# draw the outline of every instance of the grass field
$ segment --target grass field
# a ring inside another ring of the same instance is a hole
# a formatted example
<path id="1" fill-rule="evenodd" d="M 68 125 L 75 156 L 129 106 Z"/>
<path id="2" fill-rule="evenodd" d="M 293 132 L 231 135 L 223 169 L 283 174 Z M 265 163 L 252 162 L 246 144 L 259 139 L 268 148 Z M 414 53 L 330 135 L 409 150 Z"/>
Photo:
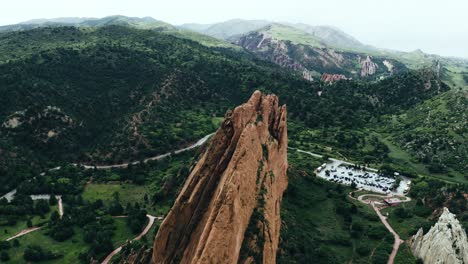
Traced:
<path id="1" fill-rule="evenodd" d="M 448 78 L 446 78 L 447 83 L 452 87 L 456 89 L 460 88 L 464 90 L 468 90 L 468 85 L 463 78 L 463 73 L 464 73 L 468 72 L 468 68 L 457 66 L 446 66 Z"/>
<path id="2" fill-rule="evenodd" d="M 58 242 L 46 235 L 47 230 L 46 228 L 41 230 L 30 233 L 17 239 L 20 243 L 19 248 L 11 248 L 8 252 L 11 258 L 10 263 L 25 263 L 23 256 L 25 248 L 29 245 L 40 245 L 45 249 L 50 250 L 54 253 L 64 256 L 55 260 L 42 261 L 39 263 L 79 263 L 78 257 L 80 253 L 88 250 L 89 246 L 83 241 L 82 230 L 78 228 L 75 228 L 75 233 L 72 238 L 62 242 Z M 126 225 L 126 219 L 114 219 L 114 225 L 116 228 L 112 240 L 115 248 L 123 244 L 128 240 L 135 238 L 139 234 L 133 234 L 130 229 Z M 150 230 L 148 236 L 152 234 Z"/>
<path id="3" fill-rule="evenodd" d="M 412 264 L 416 263 L 416 259 L 413 255 L 407 243 L 403 243 L 405 244 L 400 245 L 400 247 L 394 262 L 396 264 Z"/>
<path id="4" fill-rule="evenodd" d="M 72 238 L 67 240 L 63 242 L 58 242 L 54 240 L 45 234 L 46 230 L 40 230 L 18 238 L 20 245 L 18 248 L 12 248 L 8 251 L 11 259 L 9 263 L 27 263 L 23 258 L 23 254 L 25 249 L 28 245 L 38 245 L 42 247 L 55 253 L 63 255 L 63 257 L 57 259 L 45 261 L 41 261 L 40 263 L 48 264 L 57 263 L 77 263 L 79 254 L 87 250 L 88 246 L 83 242 L 82 233 L 80 232 L 74 232 L 76 233 Z"/>
<path id="5" fill-rule="evenodd" d="M 295 44 L 299 44 L 308 45 L 314 47 L 324 47 L 320 40 L 315 37 L 300 30 L 290 27 L 278 24 L 274 24 L 268 31 L 272 36 L 278 39 L 290 41 Z"/>
<path id="6" fill-rule="evenodd" d="M 128 183 L 93 183 L 87 185 L 83 193 L 83 199 L 93 202 L 99 199 L 103 201 L 105 205 L 110 203 L 113 198 L 113 194 L 117 192 L 119 193 L 119 198 L 122 206 L 126 206 L 128 202 L 133 204 L 137 202 L 144 207 L 145 207 L 149 214 L 159 214 L 160 212 L 157 207 L 151 206 L 148 204 L 151 202 L 145 203 L 144 197 L 146 193 L 150 198 L 151 196 L 150 186 L 145 185 L 139 185 Z"/>
<path id="7" fill-rule="evenodd" d="M 8 238 L 18 233 L 22 230 L 28 228 L 27 225 L 27 221 L 25 217 L 23 220 L 19 220 L 14 226 L 0 226 L 0 241 Z M 39 226 L 47 222 L 50 217 L 50 216 L 53 211 L 57 211 L 58 213 L 58 207 L 56 206 L 51 206 L 51 208 L 50 212 L 44 215 L 44 218 L 40 218 L 42 217 L 36 215 L 31 218 L 32 226 Z"/>
<path id="8" fill-rule="evenodd" d="M 378 136 L 379 140 L 383 143 L 388 147 L 390 151 L 389 156 L 394 164 L 401 167 L 405 168 L 409 168 L 413 170 L 421 176 L 425 176 L 430 177 L 437 179 L 446 181 L 466 184 L 468 181 L 463 175 L 455 171 L 451 170 L 446 174 L 440 174 L 430 173 L 426 167 L 421 163 L 415 161 L 410 154 L 405 151 L 393 143 L 389 138 L 389 137 L 379 133 L 372 133 L 377 136 Z"/>

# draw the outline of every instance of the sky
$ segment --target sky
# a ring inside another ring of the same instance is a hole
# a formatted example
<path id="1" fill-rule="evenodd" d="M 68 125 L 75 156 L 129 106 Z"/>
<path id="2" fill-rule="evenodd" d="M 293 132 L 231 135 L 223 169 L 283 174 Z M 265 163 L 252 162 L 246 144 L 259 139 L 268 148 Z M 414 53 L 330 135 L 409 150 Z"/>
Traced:
<path id="1" fill-rule="evenodd" d="M 1 0 L 0 17 L 0 25 L 12 24 L 37 18 L 76 17 L 102 17 L 110 15 L 121 15 L 142 17 L 148 16 L 177 25 L 184 23 L 214 23 L 236 18 L 247 19 L 261 19 L 290 22 L 304 23 L 312 25 L 327 25 L 336 26 L 364 43 L 378 47 L 404 51 L 422 50 L 427 53 L 468 58 L 468 0 L 268 0 L 130 0 L 16 0 L 12 1 Z"/>

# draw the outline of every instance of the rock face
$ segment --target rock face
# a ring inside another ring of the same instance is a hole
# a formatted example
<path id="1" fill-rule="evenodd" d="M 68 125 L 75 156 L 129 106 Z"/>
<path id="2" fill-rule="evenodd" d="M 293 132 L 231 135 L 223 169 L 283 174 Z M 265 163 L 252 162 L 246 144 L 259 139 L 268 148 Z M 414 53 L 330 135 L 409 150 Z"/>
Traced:
<path id="1" fill-rule="evenodd" d="M 283 193 L 287 186 L 287 139 L 286 106 L 278 106 L 278 98 L 274 95 L 264 95 L 257 90 L 246 103 L 227 113 L 224 121 L 214 136 L 206 152 L 192 171 L 173 207 L 162 224 L 155 239 L 152 259 L 154 263 L 275 263 L 280 231 L 280 206 Z"/>
<path id="2" fill-rule="evenodd" d="M 463 228 L 453 214 L 445 207 L 444 210 L 438 221 L 429 231 L 425 236 L 422 228 L 410 239 L 410 246 L 412 251 L 415 256 L 422 259 L 425 264 L 457 264 L 468 263 L 468 245 L 467 236 Z"/>
<path id="3" fill-rule="evenodd" d="M 313 41 L 303 41 L 303 39 L 296 41 L 294 37 L 287 37 L 302 33 L 295 31 L 288 31 L 287 27 L 279 29 L 273 25 L 270 26 L 238 36 L 230 38 L 231 42 L 244 48 L 264 59 L 291 70 L 299 72 L 303 74 L 304 79 L 309 80 L 313 77 L 320 77 L 320 75 L 325 73 L 332 74 L 341 74 L 353 78 L 363 78 L 387 76 L 405 71 L 406 67 L 401 63 L 392 59 L 381 57 L 370 57 L 365 53 L 350 51 L 345 51 L 339 48 L 335 48 L 328 46 L 316 39 L 317 44 Z M 274 32 L 279 31 L 284 33 L 279 35 Z M 304 36 L 308 36 L 304 31 Z M 314 39 L 314 35 L 310 35 Z"/>
<path id="4" fill-rule="evenodd" d="M 283 67 L 296 71 L 302 72 L 304 79 L 312 80 L 311 72 L 299 62 L 293 59 L 290 55 L 291 51 L 287 44 L 283 41 L 277 39 L 273 37 L 269 34 L 265 32 L 256 32 L 251 34 L 244 36 L 235 41 L 234 43 L 243 47 L 250 51 L 254 52 L 258 54 L 263 58 Z"/>
<path id="5" fill-rule="evenodd" d="M 322 82 L 331 83 L 341 80 L 348 80 L 345 75 L 339 74 L 332 74 L 324 73 L 321 77 L 321 79 L 320 79 Z"/>
<path id="6" fill-rule="evenodd" d="M 367 56 L 365 60 L 362 60 L 359 58 L 360 63 L 362 67 L 361 70 L 361 77 L 371 76 L 375 74 L 377 71 L 378 65 L 371 60 L 370 56 Z"/>

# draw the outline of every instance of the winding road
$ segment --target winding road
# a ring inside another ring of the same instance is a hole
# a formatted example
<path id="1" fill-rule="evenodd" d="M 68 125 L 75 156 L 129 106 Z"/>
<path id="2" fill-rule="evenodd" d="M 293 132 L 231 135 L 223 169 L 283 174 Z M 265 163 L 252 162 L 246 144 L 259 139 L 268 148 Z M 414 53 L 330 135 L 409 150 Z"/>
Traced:
<path id="1" fill-rule="evenodd" d="M 212 133 L 205 136 L 199 140 L 195 143 L 185 148 L 180 149 L 172 152 L 170 152 L 156 156 L 144 159 L 142 163 L 146 163 L 149 161 L 159 160 L 167 157 L 171 155 L 172 154 L 176 154 L 184 152 L 195 148 L 200 146 L 206 142 L 214 133 Z M 133 161 L 135 162 L 130 162 L 126 163 L 110 165 L 97 165 L 95 166 L 75 163 L 71 165 L 77 166 L 80 166 L 86 169 L 104 169 L 121 168 L 125 168 L 129 166 L 127 165 L 136 165 L 141 163 L 141 161 Z"/>
<path id="2" fill-rule="evenodd" d="M 159 219 L 159 218 L 148 214 L 146 215 L 149 220 L 147 225 L 144 229 L 138 236 L 133 239 L 134 241 L 137 240 L 141 239 L 144 235 L 146 235 L 151 228 L 154 223 L 155 219 Z M 102 264 L 108 264 L 112 258 L 122 250 L 122 246 L 120 246 L 114 250 L 103 260 Z"/>
<path id="3" fill-rule="evenodd" d="M 193 149 L 202 145 L 215 133 L 212 133 L 205 136 L 199 140 L 195 143 L 185 148 L 180 149 L 175 151 L 144 159 L 143 162 L 145 163 L 149 161 L 158 160 L 162 159 L 169 156 L 174 153 L 176 154 L 184 152 Z M 133 162 L 111 165 L 93 166 L 75 163 L 71 165 L 77 166 L 81 166 L 86 169 L 101 169 L 122 168 L 126 168 L 129 164 L 136 165 L 142 161 L 137 161 Z M 43 227 L 32 227 L 22 230 L 13 236 L 6 239 L 7 241 L 23 236 L 27 234 L 38 230 Z M 140 235 L 133 240 L 138 240 L 147 233 L 153 224 L 155 219 L 161 219 L 161 217 L 157 217 L 149 215 L 147 215 L 149 222 L 147 226 Z M 60 218 L 62 218 L 64 214 L 62 199 L 61 195 L 56 195 L 58 202 L 58 206 Z M 15 189 L 4 195 L 0 198 L 5 198 L 10 201 L 16 193 L 16 189 Z M 121 247 L 119 247 L 110 254 L 103 263 L 107 263 L 114 255 L 120 252 Z M 46 195 L 32 195 L 31 197 L 34 199 L 49 199 L 50 195 L 44 194 Z M 55 167 L 48 170 L 51 171 L 60 170 L 62 167 Z M 45 173 L 41 173 L 40 175 L 45 175 Z"/>

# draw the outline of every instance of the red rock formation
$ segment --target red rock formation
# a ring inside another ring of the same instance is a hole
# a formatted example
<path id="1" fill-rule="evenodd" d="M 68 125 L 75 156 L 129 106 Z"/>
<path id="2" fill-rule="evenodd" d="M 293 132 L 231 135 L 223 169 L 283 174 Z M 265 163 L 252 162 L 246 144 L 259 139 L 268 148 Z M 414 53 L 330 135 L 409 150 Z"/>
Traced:
<path id="1" fill-rule="evenodd" d="M 287 186 L 287 139 L 286 106 L 278 107 L 278 98 L 274 95 L 264 95 L 256 90 L 248 102 L 227 113 L 224 121 L 214 136 L 207 150 L 189 176 L 172 209 L 162 224 L 156 237 L 153 249 L 153 263 L 275 263 L 280 231 L 280 206 L 283 193 Z"/>
<path id="2" fill-rule="evenodd" d="M 348 80 L 348 79 L 345 75 L 339 74 L 330 74 L 324 73 L 321 77 L 321 81 L 323 82 L 332 83 L 341 80 Z"/>

